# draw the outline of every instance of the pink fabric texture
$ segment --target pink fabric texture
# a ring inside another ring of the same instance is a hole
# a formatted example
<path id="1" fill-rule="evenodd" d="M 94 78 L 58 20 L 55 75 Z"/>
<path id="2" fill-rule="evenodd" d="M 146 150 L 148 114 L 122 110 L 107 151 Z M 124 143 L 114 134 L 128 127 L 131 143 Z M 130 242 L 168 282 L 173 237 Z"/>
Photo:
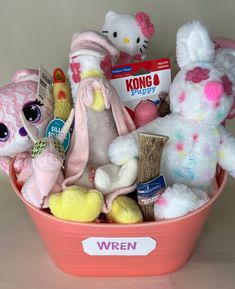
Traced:
<path id="1" fill-rule="evenodd" d="M 118 196 L 120 195 L 124 195 L 129 193 L 135 190 L 136 188 L 136 184 L 132 185 L 132 186 L 119 189 L 112 193 L 106 196 L 105 201 L 105 203 L 102 209 L 103 214 L 104 213 L 108 213 L 111 209 L 113 200 Z"/>
<path id="2" fill-rule="evenodd" d="M 41 200 L 39 201 L 43 202 L 44 198 L 47 197 L 57 182 L 57 180 L 61 171 L 62 164 L 63 160 L 55 153 L 57 152 L 48 152 L 47 149 L 43 152 L 37 157 L 32 161 L 33 165 L 33 169 L 35 180 L 41 196 Z"/>
<path id="3" fill-rule="evenodd" d="M 81 81 L 80 70 L 80 64 L 75 62 L 71 62 L 73 63 L 70 63 L 70 68 L 72 72 L 72 78 L 75 83 L 79 83 Z"/>
<path id="4" fill-rule="evenodd" d="M 17 83 L 24 81 L 33 81 L 37 83 L 38 79 L 38 70 L 34 69 L 21 69 L 16 71 L 12 78 L 12 82 Z"/>
<path id="5" fill-rule="evenodd" d="M 112 64 L 111 57 L 108 55 L 106 55 L 102 61 L 101 60 L 100 66 L 105 75 L 106 78 L 108 79 L 112 79 Z"/>
<path id="6" fill-rule="evenodd" d="M 235 40 L 223 37 L 218 37 L 214 38 L 214 41 L 216 49 L 223 48 L 221 49 L 226 48 L 235 49 Z M 225 92 L 226 90 L 227 95 L 231 95 L 232 93 L 232 88 L 231 81 L 226 79 L 226 74 L 225 77 L 222 78 L 222 80 L 224 87 Z M 232 108 L 227 117 L 227 119 L 231 119 L 235 117 L 235 94 L 234 97 L 234 103 Z"/>
<path id="7" fill-rule="evenodd" d="M 192 81 L 194 83 L 200 83 L 200 82 L 209 78 L 209 70 L 205 68 L 206 69 L 202 69 L 201 67 L 196 67 L 191 70 L 187 71 L 185 80 L 188 81 Z"/>
<path id="8" fill-rule="evenodd" d="M 0 160 L 0 169 L 7 175 L 9 175 L 9 170 L 12 159 L 9 157 L 1 157 Z"/>
<path id="9" fill-rule="evenodd" d="M 217 81 L 212 81 L 205 84 L 204 91 L 206 98 L 210 101 L 214 103 L 218 103 L 220 100 L 224 92 L 223 88 L 222 83 L 221 83 Z"/>
<path id="10" fill-rule="evenodd" d="M 227 119 L 231 119 L 235 117 L 235 101 L 234 99 L 234 103 L 227 117 Z M 234 98 L 235 100 L 235 97 Z"/>
<path id="11" fill-rule="evenodd" d="M 112 109 L 114 119 L 117 129 L 119 135 L 123 135 L 135 129 L 134 124 L 127 111 L 121 103 L 115 90 L 110 83 L 105 77 L 100 77 L 98 78 L 91 78 L 83 79 L 80 83 L 78 90 L 77 98 L 75 106 L 75 123 L 69 151 L 67 155 L 65 166 L 65 180 L 63 183 L 63 189 L 71 185 L 81 177 L 87 164 L 89 156 L 89 143 L 88 139 L 87 116 L 87 112 L 86 108 L 92 105 L 93 101 L 93 89 L 100 89 L 103 95 L 106 109 Z M 127 187 L 123 193 L 130 192 L 133 187 Z M 115 191 L 112 195 L 116 195 Z M 118 193 L 121 194 L 122 190 Z"/>
<path id="12" fill-rule="evenodd" d="M 70 57 L 74 57 L 78 51 L 82 51 L 83 49 L 95 51 L 105 55 L 106 54 L 111 56 L 114 64 L 115 63 L 119 57 L 119 52 L 108 40 L 108 39 L 101 34 L 95 31 L 85 31 L 81 33 L 75 33 L 72 38 Z"/>
<path id="13" fill-rule="evenodd" d="M 29 171 L 25 169 L 26 163 L 28 162 L 29 156 L 25 156 L 24 154 L 32 149 L 33 143 L 29 141 L 27 134 L 21 134 L 23 125 L 21 124 L 20 113 L 25 106 L 35 102 L 37 98 L 37 92 L 38 70 L 30 69 L 17 70 L 12 78 L 12 82 L 0 88 L 0 122 L 5 124 L 9 131 L 8 138 L 4 141 L 0 142 L 0 169 L 1 169 L 8 174 L 9 170 L 9 165 L 13 158 L 16 157 L 15 166 L 17 176 L 20 183 L 24 182 L 29 174 Z M 42 105 L 38 106 L 40 113 L 40 117 L 37 122 L 32 124 L 41 136 L 44 132 L 46 126 L 52 116 L 52 100 Z"/>
<path id="14" fill-rule="evenodd" d="M 135 16 L 135 18 L 137 22 L 140 27 L 142 32 L 145 37 L 150 38 L 154 35 L 155 31 L 155 29 L 153 23 L 152 23 L 148 14 L 143 12 L 137 12 Z"/>
<path id="15" fill-rule="evenodd" d="M 217 37 L 215 38 L 214 39 L 215 44 L 219 47 L 217 48 L 230 48 L 235 49 L 235 40 L 229 39 L 230 38 L 220 37 Z"/>
<path id="16" fill-rule="evenodd" d="M 17 182 L 21 185 L 23 185 L 25 182 L 31 175 L 33 173 L 32 164 L 31 152 L 23 152 L 25 153 L 20 153 L 16 155 L 13 166 L 14 168 L 14 170 L 17 176 Z"/>
<path id="17" fill-rule="evenodd" d="M 221 81 L 222 79 L 222 83 L 224 88 L 225 93 L 229 96 L 231 96 L 233 91 L 232 89 L 232 85 L 233 85 L 231 80 L 229 79 L 227 75 L 223 75 Z"/>
<path id="18" fill-rule="evenodd" d="M 140 61 L 142 60 L 142 56 L 143 55 L 139 54 L 133 56 L 129 54 L 124 52 L 120 52 L 120 56 L 118 61 L 117 64 L 117 65 L 121 65 L 131 63 L 135 60 Z"/>

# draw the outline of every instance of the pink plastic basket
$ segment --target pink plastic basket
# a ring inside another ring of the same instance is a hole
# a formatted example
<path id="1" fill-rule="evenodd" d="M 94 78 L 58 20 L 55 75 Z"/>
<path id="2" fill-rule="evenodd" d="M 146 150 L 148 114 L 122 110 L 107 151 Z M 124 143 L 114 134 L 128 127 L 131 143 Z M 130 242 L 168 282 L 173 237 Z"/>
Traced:
<path id="1" fill-rule="evenodd" d="M 183 217 L 161 222 L 153 222 L 130 225 L 83 223 L 65 221 L 58 219 L 47 213 L 37 209 L 22 198 L 21 194 L 16 184 L 16 179 L 13 171 L 10 172 L 10 178 L 12 186 L 19 197 L 23 202 L 41 237 L 51 258 L 60 269 L 70 274 L 80 276 L 127 276 L 160 275 L 169 273 L 175 271 L 184 265 L 192 253 L 201 230 L 215 201 L 221 193 L 227 181 L 227 173 L 221 169 L 217 178 L 219 189 L 205 206 Z"/>

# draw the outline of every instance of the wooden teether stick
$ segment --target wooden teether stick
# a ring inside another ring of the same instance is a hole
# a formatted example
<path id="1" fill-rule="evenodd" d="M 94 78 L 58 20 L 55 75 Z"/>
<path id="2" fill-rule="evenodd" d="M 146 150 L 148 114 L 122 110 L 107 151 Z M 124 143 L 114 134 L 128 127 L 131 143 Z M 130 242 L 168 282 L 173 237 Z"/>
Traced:
<path id="1" fill-rule="evenodd" d="M 167 136 L 150 134 L 144 133 L 139 133 L 139 160 L 138 179 L 138 183 L 145 183 L 150 181 L 159 176 L 160 172 L 160 168 L 162 152 L 165 145 L 169 138 Z M 153 210 L 155 199 L 156 201 L 157 196 L 148 199 L 138 198 L 138 202 L 143 212 L 145 221 L 154 221 L 154 210 Z"/>

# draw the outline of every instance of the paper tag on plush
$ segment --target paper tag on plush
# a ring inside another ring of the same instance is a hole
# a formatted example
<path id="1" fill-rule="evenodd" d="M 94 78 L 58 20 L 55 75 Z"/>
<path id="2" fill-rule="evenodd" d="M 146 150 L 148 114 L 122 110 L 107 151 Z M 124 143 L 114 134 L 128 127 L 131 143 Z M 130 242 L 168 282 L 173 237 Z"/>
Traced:
<path id="1" fill-rule="evenodd" d="M 53 86 L 52 88 L 53 78 L 47 70 L 41 65 L 40 64 L 39 71 L 39 77 L 37 89 L 37 98 L 41 103 L 45 104 L 53 101 L 53 96 L 52 92 Z"/>
<path id="2" fill-rule="evenodd" d="M 155 240 L 149 237 L 126 237 L 118 238 L 96 237 L 91 237 L 82 241 L 83 251 L 89 255 L 98 255 L 102 256 L 106 255 L 138 256 L 143 256 L 147 255 L 151 252 L 156 249 L 157 243 Z"/>
<path id="3" fill-rule="evenodd" d="M 56 138 L 59 134 L 65 123 L 62 119 L 56 118 L 52 120 L 47 127 L 45 136 L 48 137 L 54 137 Z M 71 136 L 70 132 L 68 132 L 65 139 L 63 143 L 63 146 L 66 153 L 68 149 L 70 144 Z"/>
<path id="4" fill-rule="evenodd" d="M 148 99 L 158 103 L 159 99 L 159 94 L 162 92 L 168 92 L 171 82 L 171 74 L 170 61 L 167 57 L 163 59 L 158 59 L 127 64 L 119 66 L 112 67 L 112 84 L 118 93 L 124 105 L 133 110 L 140 101 Z"/>

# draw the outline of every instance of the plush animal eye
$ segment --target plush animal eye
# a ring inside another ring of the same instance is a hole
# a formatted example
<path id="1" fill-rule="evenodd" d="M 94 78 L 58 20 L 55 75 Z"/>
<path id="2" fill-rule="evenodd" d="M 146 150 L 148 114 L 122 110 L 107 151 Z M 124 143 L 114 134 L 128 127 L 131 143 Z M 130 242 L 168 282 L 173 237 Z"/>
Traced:
<path id="1" fill-rule="evenodd" d="M 29 122 L 34 123 L 38 122 L 41 118 L 41 111 L 39 106 L 41 106 L 40 102 L 34 101 L 36 102 L 31 102 L 25 105 L 23 109 L 23 110 L 25 117 Z"/>
<path id="2" fill-rule="evenodd" d="M 140 38 L 138 37 L 136 41 L 138 44 L 140 42 Z"/>
<path id="3" fill-rule="evenodd" d="M 5 142 L 9 139 L 10 133 L 7 127 L 4 123 L 0 123 L 0 142 Z"/>
<path id="4" fill-rule="evenodd" d="M 114 38 L 118 37 L 117 36 L 117 32 L 114 32 L 113 35 Z"/>

